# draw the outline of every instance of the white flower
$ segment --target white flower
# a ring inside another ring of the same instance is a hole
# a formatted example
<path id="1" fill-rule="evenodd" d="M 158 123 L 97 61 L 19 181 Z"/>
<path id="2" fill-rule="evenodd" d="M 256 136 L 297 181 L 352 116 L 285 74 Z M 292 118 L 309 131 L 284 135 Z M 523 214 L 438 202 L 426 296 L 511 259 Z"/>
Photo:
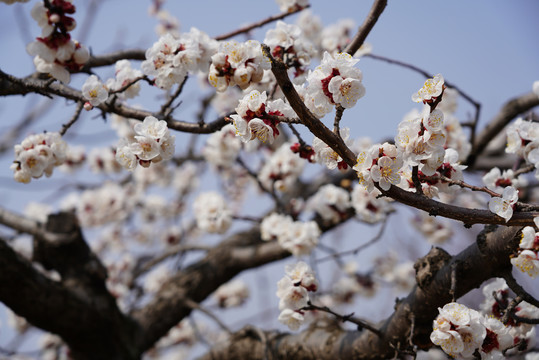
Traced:
<path id="1" fill-rule="evenodd" d="M 316 291 L 318 286 L 318 282 L 315 276 L 314 272 L 309 265 L 301 261 L 294 265 L 287 265 L 285 268 L 286 275 L 290 278 L 295 286 L 301 286 L 305 288 L 309 291 Z"/>
<path id="2" fill-rule="evenodd" d="M 400 183 L 401 178 L 398 172 L 402 166 L 402 161 L 398 158 L 394 159 L 388 156 L 384 156 L 379 159 L 378 160 L 377 164 L 372 166 L 371 171 L 372 180 L 378 182 L 380 187 L 384 190 L 388 191 L 392 184 L 396 185 Z"/>
<path id="3" fill-rule="evenodd" d="M 333 97 L 333 101 L 338 104 L 345 108 L 351 108 L 356 104 L 357 100 L 364 96 L 366 91 L 360 80 L 351 78 L 344 79 L 340 76 L 334 76 L 330 81 L 328 86 L 328 90 L 332 93 Z"/>
<path id="4" fill-rule="evenodd" d="M 284 192 L 294 188 L 298 179 L 302 172 L 305 164 L 305 160 L 301 158 L 290 149 L 291 143 L 284 143 L 266 161 L 259 173 L 258 177 L 266 189 L 275 189 Z"/>
<path id="5" fill-rule="evenodd" d="M 319 138 L 314 137 L 312 145 L 313 149 L 315 152 L 315 160 L 320 163 L 324 164 L 328 169 L 332 170 L 336 168 L 343 169 L 347 169 L 348 165 L 344 161 L 332 148 Z M 340 135 L 343 141 L 350 147 L 352 140 L 348 138 L 350 137 L 350 129 L 346 127 L 340 129 Z"/>
<path id="6" fill-rule="evenodd" d="M 518 200 L 518 192 L 513 186 L 507 186 L 503 192 L 502 197 L 496 197 L 492 198 L 489 202 L 489 210 L 492 212 L 505 219 L 506 222 L 512 217 L 513 213 L 513 206 Z"/>
<path id="7" fill-rule="evenodd" d="M 293 221 L 291 217 L 287 215 L 282 215 L 277 213 L 273 213 L 263 219 L 260 226 L 261 236 L 262 240 L 267 241 L 278 239 L 288 235 L 288 227 Z"/>
<path id="8" fill-rule="evenodd" d="M 308 5 L 308 0 L 276 0 L 277 3 L 279 7 L 282 12 L 290 12 L 295 10 L 298 8 L 302 8 Z"/>
<path id="9" fill-rule="evenodd" d="M 498 319 L 490 317 L 485 317 L 483 321 L 487 331 L 486 336 L 480 350 L 481 358 L 485 360 L 502 360 L 506 358 L 501 352 L 513 345 L 513 338 L 509 333 L 509 329 Z"/>
<path id="10" fill-rule="evenodd" d="M 233 124 L 228 124 L 221 129 L 220 131 L 216 132 L 209 136 L 203 149 L 202 148 L 202 153 L 206 161 L 217 168 L 229 168 L 234 164 L 237 157 L 242 146 L 242 143 L 240 139 L 236 137 L 236 130 Z"/>
<path id="11" fill-rule="evenodd" d="M 313 71 L 308 74 L 307 78 L 308 84 L 304 95 L 306 106 L 318 117 L 322 117 L 332 110 L 332 105 L 339 104 L 346 108 L 354 106 L 358 99 L 362 97 L 365 93 L 365 89 L 361 83 L 362 77 L 362 71 L 353 66 L 360 60 L 352 57 L 346 53 L 340 53 L 333 55 L 325 51 L 321 64 Z"/>
<path id="12" fill-rule="evenodd" d="M 344 189 L 331 184 L 326 184 L 318 189 L 318 191 L 314 196 L 309 199 L 308 208 L 316 212 L 326 221 L 330 223 L 337 223 L 345 217 L 348 210 L 351 206 L 350 198 L 350 194 Z"/>
<path id="13" fill-rule="evenodd" d="M 224 91 L 229 86 L 237 85 L 244 90 L 252 83 L 256 83 L 262 79 L 265 70 L 270 68 L 269 60 L 263 55 L 259 41 L 252 40 L 242 43 L 232 40 L 233 41 L 223 42 L 219 45 L 219 51 L 211 57 L 212 62 L 209 69 L 208 80 L 212 86 L 216 87 L 217 91 Z"/>
<path id="14" fill-rule="evenodd" d="M 288 225 L 288 233 L 285 235 L 281 234 L 279 238 L 279 242 L 282 247 L 291 252 L 295 257 L 309 255 L 318 243 L 321 232 L 316 222 L 312 221 L 305 222 L 297 221 Z"/>
<path id="15" fill-rule="evenodd" d="M 351 203 L 355 210 L 357 217 L 362 221 L 369 223 L 375 223 L 384 220 L 389 212 L 393 210 L 387 197 L 377 197 L 381 194 L 378 190 L 370 192 L 361 186 L 355 186 L 351 194 Z"/>
<path id="16" fill-rule="evenodd" d="M 511 258 L 511 263 L 516 267 L 522 272 L 526 273 L 532 278 L 536 278 L 539 274 L 539 257 L 537 251 L 529 250 L 525 249 L 525 250 L 520 251 L 517 257 Z"/>
<path id="17" fill-rule="evenodd" d="M 102 82 L 98 79 L 96 75 L 91 75 L 85 82 L 82 88 L 82 94 L 89 102 L 93 106 L 97 106 L 105 101 L 108 97 L 108 90 Z"/>
<path id="18" fill-rule="evenodd" d="M 431 341 L 436 345 L 438 345 L 449 355 L 455 357 L 470 357 L 482 344 L 487 332 L 484 325 L 482 324 L 480 314 L 476 311 L 468 308 L 462 304 L 454 303 L 450 303 L 439 309 L 439 314 L 433 323 L 433 331 L 430 336 Z"/>
<path id="19" fill-rule="evenodd" d="M 247 286 L 244 281 L 238 280 L 233 280 L 222 285 L 216 290 L 213 296 L 217 301 L 220 307 L 226 308 L 239 306 L 242 305 L 249 296 L 249 290 Z"/>
<path id="20" fill-rule="evenodd" d="M 430 102 L 434 100 L 443 93 L 444 85 L 444 79 L 441 74 L 437 74 L 432 78 L 427 79 L 424 84 L 422 88 L 416 93 L 412 97 L 412 101 L 417 102 Z"/>
<path id="21" fill-rule="evenodd" d="M 194 202 L 193 207 L 197 224 L 199 228 L 210 233 L 224 233 L 230 226 L 232 222 L 232 215 L 223 197 L 219 194 L 215 192 L 207 192 L 199 195 Z"/>
<path id="22" fill-rule="evenodd" d="M 294 331 L 299 329 L 299 327 L 303 324 L 304 320 L 305 320 L 303 315 L 300 312 L 292 310 L 287 308 L 287 309 L 282 310 L 278 318 L 278 321 L 285 325 L 286 325 L 290 328 L 289 329 Z"/>
<path id="23" fill-rule="evenodd" d="M 278 289 L 276 295 L 280 298 L 279 307 L 280 310 L 289 309 L 295 310 L 299 310 L 307 306 L 309 299 L 308 293 L 307 289 L 302 286 L 296 286 L 289 277 L 283 277 L 278 283 Z"/>
<path id="24" fill-rule="evenodd" d="M 516 188 L 522 187 L 527 185 L 527 180 L 521 176 L 515 178 L 513 170 L 509 169 L 502 172 L 499 168 L 495 167 L 483 176 L 482 180 L 485 185 L 490 189 L 494 191 L 502 192 L 504 187 L 508 186 L 512 186 Z"/>
<path id="25" fill-rule="evenodd" d="M 24 139 L 21 143 L 14 146 L 15 156 L 15 160 L 10 168 L 14 170 L 14 177 L 16 181 L 26 183 L 30 182 L 31 178 L 39 178 L 44 174 L 47 176 L 51 176 L 54 167 L 62 165 L 66 159 L 67 144 L 62 139 L 59 133 L 52 132 L 43 134 L 31 135 Z"/>

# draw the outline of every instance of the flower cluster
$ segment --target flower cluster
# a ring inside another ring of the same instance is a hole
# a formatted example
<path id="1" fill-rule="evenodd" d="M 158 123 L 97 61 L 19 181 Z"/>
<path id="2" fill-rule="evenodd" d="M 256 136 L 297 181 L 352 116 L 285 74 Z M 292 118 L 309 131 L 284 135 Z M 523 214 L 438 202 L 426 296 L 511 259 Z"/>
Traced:
<path id="1" fill-rule="evenodd" d="M 207 192 L 199 195 L 195 200 L 193 206 L 196 221 L 198 228 L 210 233 L 219 233 L 221 234 L 227 231 L 232 222 L 232 215 L 223 197 L 219 194 L 215 192 Z"/>
<path id="2" fill-rule="evenodd" d="M 142 62 L 141 69 L 144 74 L 155 78 L 155 83 L 159 88 L 166 89 L 170 89 L 174 84 L 178 84 L 183 82 L 188 72 L 193 73 L 206 70 L 211 56 L 217 51 L 217 42 L 204 33 L 195 28 L 191 28 L 190 32 L 181 35 L 179 39 L 174 38 L 169 32 L 163 36 L 146 51 L 146 60 Z"/>
<path id="3" fill-rule="evenodd" d="M 60 170 L 61 170 L 67 173 L 72 173 L 77 170 L 81 168 L 84 164 L 86 160 L 85 150 L 83 146 L 70 146 L 68 152 L 66 152 L 66 157 L 64 163 L 60 166 Z"/>
<path id="4" fill-rule="evenodd" d="M 468 156 L 471 150 L 471 144 L 467 135 L 464 131 L 459 120 L 455 115 L 457 108 L 457 101 L 459 94 L 455 89 L 447 87 L 443 93 L 443 98 L 436 108 L 440 110 L 444 113 L 444 125 L 446 133 L 446 142 L 445 147 L 454 149 L 458 152 L 460 161 L 464 161 Z"/>
<path id="5" fill-rule="evenodd" d="M 273 240 L 277 240 L 283 249 L 290 251 L 293 255 L 297 257 L 310 254 L 312 250 L 318 243 L 321 232 L 316 222 L 312 221 L 304 222 L 298 221 L 294 221 L 291 217 L 275 213 L 264 218 L 260 227 L 262 240 L 268 241 Z"/>
<path id="6" fill-rule="evenodd" d="M 378 182 L 379 186 L 384 190 L 388 190 L 392 185 L 399 185 L 401 178 L 399 171 L 403 164 L 403 160 L 397 150 L 396 146 L 388 143 L 372 145 L 368 150 L 361 151 L 358 155 L 356 165 L 352 168 L 358 173 L 359 182 L 367 191 L 372 192 L 374 189 L 374 182 Z"/>
<path id="7" fill-rule="evenodd" d="M 286 325 L 292 330 L 297 330 L 304 321 L 304 308 L 308 306 L 309 300 L 308 292 L 313 292 L 317 291 L 318 283 L 313 270 L 304 262 L 300 262 L 293 266 L 287 265 L 285 269 L 287 275 L 278 282 L 277 296 L 280 298 L 279 307 L 281 312 L 278 319 L 280 322 Z"/>
<path id="8" fill-rule="evenodd" d="M 290 106 L 281 99 L 273 101 L 267 101 L 267 96 L 265 91 L 261 93 L 256 90 L 253 90 L 241 100 L 235 110 L 238 113 L 231 115 L 236 131 L 236 135 L 241 137 L 244 142 L 250 141 L 256 138 L 263 142 L 273 143 L 275 137 L 279 135 L 279 131 L 276 126 L 281 122 L 275 117 L 282 116 L 289 118 L 295 117 L 295 113 Z"/>
<path id="9" fill-rule="evenodd" d="M 432 89 L 428 86 L 433 80 L 429 79 L 420 93 L 425 96 L 425 104 L 421 113 L 415 112 L 409 113 L 399 125 L 395 141 L 398 150 L 404 162 L 403 172 L 405 180 L 404 187 L 415 188 L 415 184 L 412 178 L 412 167 L 418 167 L 418 179 L 421 184 L 423 193 L 430 197 L 438 196 L 440 190 L 451 192 L 448 183 L 444 178 L 457 181 L 462 179 L 462 171 L 467 167 L 459 164 L 460 155 L 456 150 L 448 147 L 448 128 L 452 135 L 452 139 L 458 135 L 459 126 L 446 127 L 443 111 L 430 105 L 434 98 L 440 104 L 443 92 L 437 93 L 436 97 L 429 97 L 425 94 Z M 443 89 L 445 83 L 440 74 L 436 84 Z M 452 140 L 454 144 L 465 151 L 468 151 L 463 143 Z M 445 106 L 450 109 L 454 107 L 450 102 L 455 99 L 449 99 Z M 449 94 L 455 95 L 453 91 Z"/>
<path id="10" fill-rule="evenodd" d="M 513 170 L 509 169 L 502 172 L 499 168 L 495 167 L 482 177 L 482 182 L 486 185 L 488 189 L 499 192 L 502 192 L 505 187 L 510 186 L 517 188 L 523 187 L 527 185 L 527 180 L 522 176 L 515 177 Z"/>
<path id="11" fill-rule="evenodd" d="M 501 197 L 494 197 L 490 200 L 488 205 L 490 211 L 505 219 L 506 223 L 512 217 L 513 213 L 513 207 L 518 200 L 518 190 L 511 186 L 509 186 L 504 188 L 503 192 Z"/>
<path id="12" fill-rule="evenodd" d="M 291 12 L 305 7 L 308 6 L 308 0 L 276 0 L 280 10 L 283 12 Z"/>
<path id="13" fill-rule="evenodd" d="M 523 158 L 529 163 L 535 165 L 536 170 L 535 177 L 539 180 L 539 124 L 532 122 L 525 121 L 521 118 L 518 118 L 514 123 L 507 127 L 506 134 L 507 132 L 507 145 L 505 151 L 508 153 L 514 153 Z"/>
<path id="14" fill-rule="evenodd" d="M 217 300 L 219 307 L 223 308 L 236 307 L 242 305 L 249 296 L 249 290 L 247 286 L 244 281 L 238 280 L 234 280 L 220 286 L 212 296 Z"/>
<path id="15" fill-rule="evenodd" d="M 121 186 L 115 183 L 108 182 L 99 188 L 87 190 L 79 194 L 72 193 L 65 198 L 62 202 L 61 208 L 68 211 L 75 210 L 80 224 L 85 227 L 100 226 L 109 223 L 125 219 L 135 206 L 136 199 L 133 192 L 133 187 L 129 186 Z"/>
<path id="16" fill-rule="evenodd" d="M 381 191 L 375 189 L 371 192 L 369 192 L 359 185 L 354 187 L 351 193 L 351 203 L 356 213 L 356 216 L 362 221 L 372 224 L 386 219 L 387 215 L 393 210 L 390 204 L 390 200 L 386 197 L 379 197 Z"/>
<path id="17" fill-rule="evenodd" d="M 135 81 L 142 76 L 142 72 L 139 70 L 133 69 L 129 60 L 124 60 L 116 61 L 115 68 L 115 78 L 108 79 L 106 83 L 106 87 L 112 91 L 117 91 L 122 90 L 124 91 L 118 92 L 118 97 L 122 99 L 129 99 L 138 96 L 140 89 L 140 83 Z"/>
<path id="18" fill-rule="evenodd" d="M 116 153 L 115 149 L 110 147 L 104 148 L 93 148 L 88 155 L 88 164 L 91 171 L 97 174 L 108 174 L 119 173 L 123 168 L 121 164 L 116 160 Z"/>
<path id="19" fill-rule="evenodd" d="M 419 166 L 419 170 L 422 175 L 429 176 L 434 175 L 437 169 L 442 165 L 445 154 L 444 146 L 446 138 L 444 128 L 444 114 L 439 110 L 430 111 L 430 106 L 426 105 L 420 117 L 405 119 L 398 125 L 398 133 L 395 138 L 395 143 L 400 154 L 402 154 L 404 162 L 410 166 Z"/>
<path id="20" fill-rule="evenodd" d="M 337 168 L 340 170 L 344 170 L 348 169 L 348 165 L 332 148 L 319 138 L 315 137 L 314 136 L 312 149 L 315 153 L 314 158 L 316 162 L 326 165 L 327 168 L 331 170 Z M 346 127 L 341 128 L 339 133 L 343 141 L 348 147 L 354 142 L 350 138 L 350 129 Z"/>
<path id="21" fill-rule="evenodd" d="M 332 289 L 333 299 L 340 303 L 352 303 L 356 295 L 369 298 L 374 296 L 376 294 L 379 287 L 378 283 L 374 281 L 372 273 L 368 273 L 362 274 L 357 271 L 358 264 L 355 262 L 349 262 L 345 264 L 344 269 L 346 276 L 340 278 L 333 284 Z"/>
<path id="22" fill-rule="evenodd" d="M 304 97 L 306 105 L 311 112 L 316 116 L 320 118 L 324 116 L 332 110 L 334 105 L 340 105 L 344 108 L 351 108 L 356 104 L 357 100 L 365 95 L 365 89 L 362 83 L 362 71 L 353 66 L 360 60 L 354 58 L 346 53 L 339 53 L 333 56 L 329 53 L 325 51 L 321 64 L 312 72 L 310 72 L 307 78 L 308 84 L 304 92 Z"/>
<path id="23" fill-rule="evenodd" d="M 521 271 L 527 273 L 530 277 L 535 278 L 539 275 L 539 233 L 537 233 L 533 227 L 527 226 L 522 231 L 522 233 L 517 256 L 511 258 L 511 263 Z M 537 227 L 539 227 L 539 217 L 535 217 L 534 222 Z"/>
<path id="24" fill-rule="evenodd" d="M 70 71 L 79 71 L 88 60 L 89 56 L 88 49 L 76 41 L 71 40 L 70 32 L 75 28 L 76 24 L 75 20 L 67 14 L 75 13 L 75 6 L 68 0 L 55 0 L 46 2 L 37 2 L 30 13 L 34 19 L 42 29 L 42 35 L 27 46 L 27 52 L 34 57 L 34 64 L 38 72 L 44 73 L 48 73 L 55 78 L 64 83 L 69 83 L 70 79 Z"/>
<path id="25" fill-rule="evenodd" d="M 444 83 L 444 79 L 441 74 L 437 74 L 432 78 L 427 79 L 424 84 L 422 88 L 418 90 L 418 92 L 412 95 L 412 100 L 418 103 L 422 102 L 425 104 L 432 104 L 443 94 L 445 86 Z"/>
<path id="26" fill-rule="evenodd" d="M 483 302 L 480 304 L 480 308 L 485 317 L 500 320 L 502 319 L 509 305 L 514 299 L 510 297 L 509 289 L 504 279 L 500 278 L 496 279 L 483 287 L 482 291 L 485 298 Z M 518 347 L 521 351 L 527 348 L 532 348 L 536 340 L 536 328 L 533 324 L 517 321 L 509 317 L 506 325 L 512 338 L 511 344 L 522 344 Z M 535 319 L 539 317 L 539 308 L 536 307 L 522 300 L 513 310 L 515 315 L 522 318 Z"/>
<path id="27" fill-rule="evenodd" d="M 107 100 L 109 94 L 107 86 L 106 86 L 98 79 L 96 75 L 91 75 L 85 82 L 82 87 L 82 95 L 87 101 L 84 105 L 86 110 L 91 110 L 95 106 L 97 106 Z"/>
<path id="28" fill-rule="evenodd" d="M 264 74 L 264 70 L 269 70 L 270 66 L 269 60 L 263 55 L 260 43 L 255 40 L 250 40 L 244 43 L 239 43 L 233 40 L 228 42 L 224 42 L 219 45 L 219 51 L 211 57 L 212 62 L 209 70 L 208 79 L 211 85 L 213 86 L 220 92 L 224 91 L 229 86 L 238 85 L 243 91 L 252 83 L 260 82 Z"/>
<path id="29" fill-rule="evenodd" d="M 173 157 L 175 148 L 175 136 L 170 134 L 165 120 L 158 120 L 152 116 L 147 116 L 142 123 L 138 123 L 133 127 L 136 134 L 133 139 L 136 141 L 130 143 L 127 139 L 122 139 L 119 144 L 116 151 L 116 160 L 125 168 L 129 170 L 135 169 L 138 163 L 144 167 L 149 167 L 152 163 L 157 163 L 163 160 L 168 160 Z"/>
<path id="30" fill-rule="evenodd" d="M 446 221 L 436 218 L 438 217 L 429 216 L 426 212 L 420 211 L 412 220 L 412 224 L 426 239 L 430 244 L 441 244 L 445 242 L 452 237 L 453 231 L 450 223 Z"/>
<path id="31" fill-rule="evenodd" d="M 323 28 L 320 34 L 320 41 L 321 49 L 328 52 L 333 55 L 343 51 L 350 41 L 351 36 L 357 28 L 355 21 L 352 19 L 340 19 L 335 23 L 330 25 Z"/>
<path id="32" fill-rule="evenodd" d="M 351 208 L 350 195 L 348 191 L 332 184 L 327 184 L 320 187 L 315 195 L 308 200 L 308 208 L 316 213 L 326 222 L 330 224 L 335 224 L 340 222 L 348 217 L 348 210 Z"/>
<path id="33" fill-rule="evenodd" d="M 314 47 L 307 38 L 303 37 L 301 29 L 297 25 L 287 24 L 282 21 L 278 21 L 275 29 L 268 30 L 264 39 L 264 43 L 269 46 L 273 57 L 282 60 L 289 69 L 294 69 L 293 77 L 295 83 L 301 83 L 305 80 L 303 75 L 307 67 L 310 63 L 311 58 L 315 56 L 316 52 Z"/>
<path id="34" fill-rule="evenodd" d="M 480 313 L 461 304 L 455 303 L 450 303 L 439 309 L 439 314 L 433 323 L 433 331 L 430 336 L 431 341 L 435 344 L 440 346 L 446 353 L 453 357 L 459 357 L 471 359 L 477 350 L 481 354 L 482 358 L 497 359 L 505 359 L 501 352 L 512 345 L 512 338 L 509 334 L 507 327 L 497 319 L 483 317 Z"/>
<path id="35" fill-rule="evenodd" d="M 216 132 L 209 136 L 203 149 L 202 148 L 202 153 L 206 161 L 218 169 L 225 169 L 229 168 L 234 164 L 242 146 L 240 139 L 236 137 L 236 131 L 233 124 L 228 124 L 221 129 L 220 131 Z"/>
<path id="36" fill-rule="evenodd" d="M 296 155 L 290 148 L 290 143 L 286 143 L 280 146 L 265 163 L 261 169 L 258 176 L 265 188 L 269 190 L 274 189 L 285 192 L 293 188 L 297 183 L 297 181 L 304 169 L 305 161 Z"/>
<path id="37" fill-rule="evenodd" d="M 29 183 L 32 178 L 39 178 L 44 174 L 47 176 L 51 176 L 55 166 L 59 166 L 63 164 L 66 158 L 67 149 L 67 145 L 62 139 L 60 134 L 55 132 L 32 135 L 24 139 L 21 143 L 14 146 L 15 156 L 14 162 L 10 167 L 14 172 L 14 179 L 19 182 L 25 183 Z"/>

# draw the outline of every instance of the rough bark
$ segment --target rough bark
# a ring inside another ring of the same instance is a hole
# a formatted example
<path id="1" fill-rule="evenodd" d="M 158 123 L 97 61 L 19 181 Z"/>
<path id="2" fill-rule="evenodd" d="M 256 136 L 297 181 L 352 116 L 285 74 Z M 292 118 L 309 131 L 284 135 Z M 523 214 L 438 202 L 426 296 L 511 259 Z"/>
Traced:
<path id="1" fill-rule="evenodd" d="M 59 335 L 69 345 L 73 359 L 138 359 L 140 354 L 134 346 L 138 328 L 136 324 L 123 315 L 117 307 L 115 300 L 107 291 L 104 283 L 106 272 L 95 256 L 90 252 L 74 220 L 74 215 L 64 213 L 53 216 L 46 226 L 50 232 L 62 235 L 61 240 L 54 243 L 49 242 L 43 238 L 36 237 L 35 258 L 40 260 L 47 269 L 59 271 L 62 278 L 60 282 L 52 280 L 36 269 L 31 262 L 19 255 L 4 241 L 0 241 L 0 256 L 2 267 L 0 274 L 0 300 L 17 314 L 24 317 L 33 325 Z"/>
<path id="2" fill-rule="evenodd" d="M 414 346 L 425 348 L 432 346 L 429 337 L 432 327 L 432 322 L 438 313 L 438 308 L 453 300 L 452 287 L 452 274 L 454 270 L 457 281 L 454 296 L 457 298 L 478 287 L 486 280 L 497 276 L 511 268 L 509 256 L 517 247 L 520 239 L 517 227 L 500 227 L 495 230 L 488 226 L 478 237 L 476 242 L 458 254 L 452 257 L 441 249 L 433 248 L 430 253 L 415 263 L 417 284 L 407 297 L 398 301 L 393 314 L 381 324 L 380 329 L 384 335 L 381 337 L 369 331 L 345 331 L 334 324 L 323 323 L 314 325 L 297 334 L 258 331 L 250 328 L 240 331 L 226 343 L 213 349 L 199 360 L 255 359 L 303 359 L 307 360 L 340 359 L 385 359 L 411 352 Z M 409 336 L 413 327 L 414 335 Z"/>

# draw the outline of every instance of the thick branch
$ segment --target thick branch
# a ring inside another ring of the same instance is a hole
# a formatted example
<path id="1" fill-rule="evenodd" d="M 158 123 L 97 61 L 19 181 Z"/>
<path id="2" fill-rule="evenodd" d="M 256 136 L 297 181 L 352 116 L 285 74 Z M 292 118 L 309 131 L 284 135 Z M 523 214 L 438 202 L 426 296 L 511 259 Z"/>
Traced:
<path id="1" fill-rule="evenodd" d="M 199 303 L 212 293 L 217 287 L 231 279 L 241 271 L 290 256 L 290 252 L 283 250 L 277 242 L 261 243 L 259 230 L 255 227 L 251 230 L 239 233 L 224 241 L 213 249 L 200 261 L 190 266 L 174 276 L 165 283 L 150 303 L 145 307 L 135 312 L 133 316 L 138 321 L 145 332 L 140 344 L 140 350 L 145 350 L 149 348 L 171 328 L 190 313 L 192 309 L 184 302 L 188 299 Z"/>
<path id="2" fill-rule="evenodd" d="M 292 358 L 320 360 L 329 359 L 384 359 L 395 358 L 396 353 L 409 351 L 409 340 L 413 322 L 414 333 L 412 338 L 415 345 L 425 349 L 432 346 L 429 337 L 432 327 L 432 321 L 437 315 L 437 309 L 452 300 L 451 285 L 453 269 L 456 269 L 457 282 L 456 293 L 457 298 L 482 284 L 481 283 L 504 272 L 510 265 L 509 255 L 518 245 L 518 228 L 501 227 L 497 230 L 480 234 L 476 242 L 454 257 L 436 248 L 416 263 L 417 280 L 420 285 L 414 288 L 408 297 L 397 302 L 395 312 L 385 321 L 380 329 L 383 337 L 368 331 L 345 331 L 334 324 L 316 324 L 297 334 L 280 334 L 276 332 L 263 333 L 265 342 L 248 329 L 240 331 L 226 343 L 213 349 L 200 360 L 254 359 L 288 359 Z"/>
<path id="3" fill-rule="evenodd" d="M 30 323 L 47 331 L 60 335 L 70 348 L 71 356 L 75 359 L 93 359 L 97 358 L 118 359 L 137 359 L 138 355 L 130 346 L 136 327 L 122 316 L 114 304 L 104 303 L 98 298 L 92 298 L 78 294 L 61 283 L 50 279 L 35 269 L 30 262 L 18 254 L 6 244 L 4 240 L 0 239 L 0 262 L 2 266 L 0 273 L 0 301 L 13 310 L 17 314 L 26 318 Z"/>

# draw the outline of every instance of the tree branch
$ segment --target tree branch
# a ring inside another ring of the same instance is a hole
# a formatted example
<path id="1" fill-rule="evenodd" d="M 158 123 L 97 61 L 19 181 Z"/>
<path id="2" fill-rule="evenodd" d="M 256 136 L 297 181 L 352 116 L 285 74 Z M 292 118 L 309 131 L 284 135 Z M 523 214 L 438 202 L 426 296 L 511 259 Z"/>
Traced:
<path id="1" fill-rule="evenodd" d="M 356 52 L 363 44 L 368 35 L 378 20 L 383 11 L 387 5 L 387 0 L 376 0 L 371 7 L 370 11 L 359 30 L 350 43 L 343 51 L 353 56 Z"/>
<path id="2" fill-rule="evenodd" d="M 487 210 L 470 209 L 447 204 L 428 198 L 419 194 L 406 191 L 396 186 L 392 186 L 386 191 L 378 188 L 383 194 L 401 203 L 427 212 L 433 216 L 441 216 L 461 221 L 467 226 L 475 224 L 499 224 L 511 226 L 533 226 L 533 218 L 539 214 L 535 212 L 515 212 L 512 218 L 507 222 L 497 215 Z M 344 159 L 351 168 L 356 164 L 356 156 L 340 137 L 335 134 L 308 110 L 296 91 L 289 78 L 284 63 L 272 57 L 269 47 L 262 44 L 264 54 L 270 59 L 273 74 L 287 99 L 303 124 L 317 137 L 322 140 Z M 539 98 L 535 95 L 535 102 L 539 103 Z"/>
<path id="3" fill-rule="evenodd" d="M 426 256 L 416 262 L 416 277 L 418 284 L 405 299 L 397 300 L 395 311 L 379 328 L 383 336 L 367 331 L 346 331 L 326 320 L 313 324 L 307 329 L 297 334 L 265 332 L 266 344 L 262 343 L 258 337 L 251 336 L 252 332 L 242 330 L 225 343 L 213 349 L 198 360 L 225 360 L 242 358 L 257 359 L 284 359 L 296 358 L 317 360 L 332 359 L 388 359 L 400 353 L 410 351 L 409 340 L 421 348 L 428 348 L 432 346 L 429 337 L 432 330 L 432 322 L 438 313 L 437 309 L 452 300 L 451 290 L 452 274 L 455 268 L 458 284 L 455 296 L 459 297 L 479 286 L 484 281 L 502 272 L 511 265 L 509 255 L 519 244 L 518 228 L 501 227 L 496 230 L 489 229 L 480 234 L 476 242 L 460 253 L 452 257 L 446 253 L 435 248 Z M 414 333 L 410 334 L 413 324 Z"/>
<path id="4" fill-rule="evenodd" d="M 57 95 L 77 102 L 85 103 L 87 100 L 83 97 L 81 92 L 63 84 L 59 83 L 55 83 L 30 77 L 24 78 L 18 78 L 11 75 L 7 74 L 0 70 L 0 96 L 15 95 L 25 95 L 29 93 L 35 92 L 45 96 Z M 173 119 L 166 119 L 169 128 L 182 132 L 197 133 L 201 134 L 206 133 L 211 133 L 219 130 L 227 123 L 223 116 L 210 123 L 203 124 L 186 122 Z M 117 102 L 101 104 L 97 107 L 106 113 L 110 112 L 124 117 L 141 120 L 148 116 L 160 117 L 159 113 L 132 108 Z"/>
<path id="5" fill-rule="evenodd" d="M 465 164 L 472 168 L 477 158 L 485 149 L 491 140 L 501 132 L 508 123 L 520 114 L 529 110 L 536 106 L 539 106 L 539 97 L 533 93 L 530 93 L 514 98 L 508 101 L 494 118 L 483 130 L 472 145 L 472 149 Z"/>

